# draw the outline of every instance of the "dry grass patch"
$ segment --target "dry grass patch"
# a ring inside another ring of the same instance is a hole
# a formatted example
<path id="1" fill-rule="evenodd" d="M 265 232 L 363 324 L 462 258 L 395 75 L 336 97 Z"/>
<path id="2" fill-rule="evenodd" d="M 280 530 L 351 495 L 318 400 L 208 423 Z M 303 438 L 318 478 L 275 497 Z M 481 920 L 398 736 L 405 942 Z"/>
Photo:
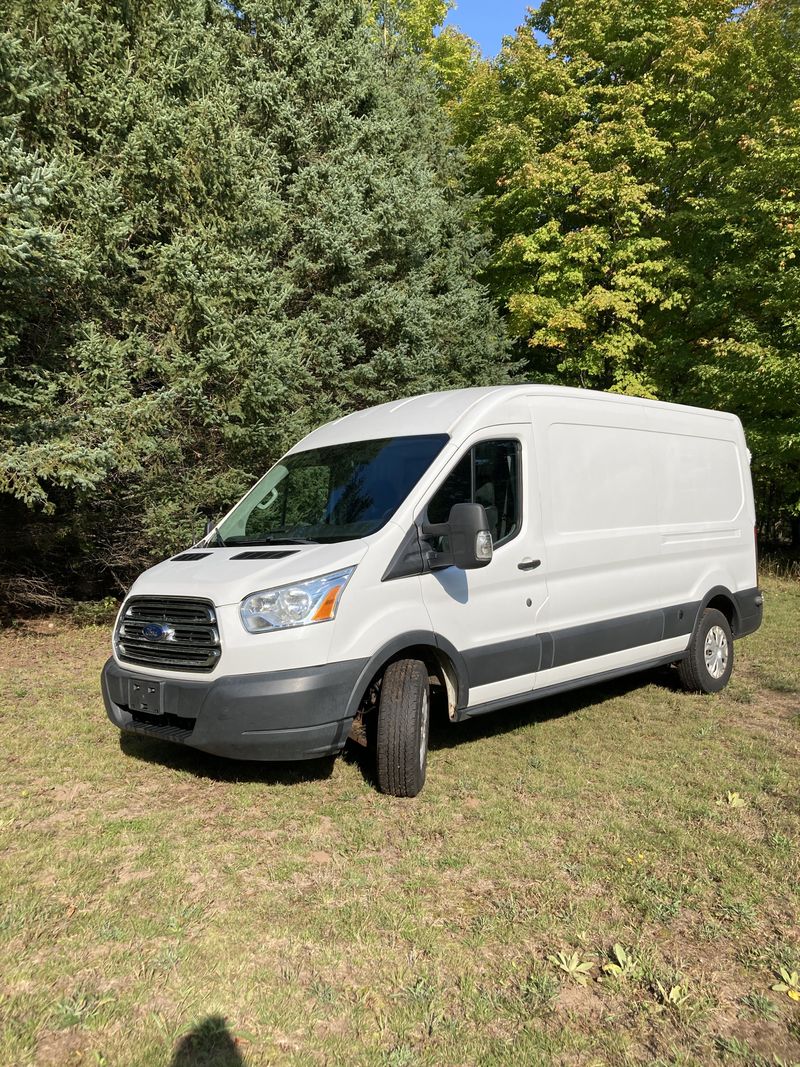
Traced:
<path id="1" fill-rule="evenodd" d="M 716 698 L 679 693 L 669 672 L 628 679 L 434 732 L 428 786 L 417 802 L 379 796 L 356 756 L 309 765 L 271 767 L 227 762 L 147 740 L 121 739 L 105 718 L 97 686 L 109 632 L 57 618 L 7 629 L 0 642 L 0 1063 L 194 1067 L 280 1064 L 458 1065 L 541 1064 L 786 1065 L 800 1062 L 800 1003 L 773 988 L 779 968 L 800 970 L 797 845 L 800 768 L 800 584 L 770 580 L 765 628 L 737 646 L 738 665 L 731 688 Z"/>

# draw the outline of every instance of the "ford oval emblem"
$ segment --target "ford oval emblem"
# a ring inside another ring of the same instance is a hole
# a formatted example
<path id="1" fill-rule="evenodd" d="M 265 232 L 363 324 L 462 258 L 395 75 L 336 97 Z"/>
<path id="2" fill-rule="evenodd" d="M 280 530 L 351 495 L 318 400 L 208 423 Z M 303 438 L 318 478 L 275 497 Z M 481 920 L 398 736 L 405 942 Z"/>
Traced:
<path id="1" fill-rule="evenodd" d="M 148 623 L 143 628 L 142 635 L 146 640 L 155 642 L 163 640 L 166 634 L 165 628 L 158 624 L 154 623 Z"/>

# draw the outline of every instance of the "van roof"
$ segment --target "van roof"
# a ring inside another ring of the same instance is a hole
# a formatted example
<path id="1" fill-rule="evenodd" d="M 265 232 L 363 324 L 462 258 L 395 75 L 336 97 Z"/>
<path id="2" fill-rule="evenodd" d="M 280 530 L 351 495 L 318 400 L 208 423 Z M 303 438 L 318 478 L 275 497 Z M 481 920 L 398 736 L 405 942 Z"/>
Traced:
<path id="1" fill-rule="evenodd" d="M 689 411 L 731 419 L 729 414 L 623 395 L 584 389 L 528 383 L 514 385 L 448 390 L 409 397 L 352 413 L 318 428 L 297 444 L 291 451 L 299 451 L 353 441 L 384 439 L 389 437 L 431 434 L 446 434 L 452 437 L 460 424 L 468 421 L 471 427 L 484 421 L 489 415 L 502 416 L 503 405 L 526 396 L 541 396 L 591 400 L 618 405 L 650 406 L 664 410 Z"/>

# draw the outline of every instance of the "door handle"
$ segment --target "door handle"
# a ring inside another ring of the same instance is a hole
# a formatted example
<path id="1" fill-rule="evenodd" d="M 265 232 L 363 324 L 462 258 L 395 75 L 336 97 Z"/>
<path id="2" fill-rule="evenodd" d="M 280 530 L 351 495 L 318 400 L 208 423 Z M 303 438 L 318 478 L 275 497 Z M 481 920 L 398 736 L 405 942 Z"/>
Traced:
<path id="1" fill-rule="evenodd" d="M 536 570 L 542 563 L 541 559 L 536 559 L 524 558 L 518 565 L 518 569 L 525 571 Z"/>

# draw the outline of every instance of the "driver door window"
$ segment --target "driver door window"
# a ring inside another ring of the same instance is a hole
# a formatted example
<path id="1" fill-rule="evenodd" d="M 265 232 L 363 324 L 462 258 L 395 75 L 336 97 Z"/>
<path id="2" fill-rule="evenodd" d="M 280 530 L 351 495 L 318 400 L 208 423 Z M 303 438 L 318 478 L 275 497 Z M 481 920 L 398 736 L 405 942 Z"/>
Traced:
<path id="1" fill-rule="evenodd" d="M 432 524 L 447 523 L 452 506 L 457 503 L 478 503 L 484 506 L 495 547 L 513 538 L 520 529 L 520 444 L 514 440 L 497 440 L 477 443 L 464 455 L 431 500 L 427 510 L 427 521 Z"/>

